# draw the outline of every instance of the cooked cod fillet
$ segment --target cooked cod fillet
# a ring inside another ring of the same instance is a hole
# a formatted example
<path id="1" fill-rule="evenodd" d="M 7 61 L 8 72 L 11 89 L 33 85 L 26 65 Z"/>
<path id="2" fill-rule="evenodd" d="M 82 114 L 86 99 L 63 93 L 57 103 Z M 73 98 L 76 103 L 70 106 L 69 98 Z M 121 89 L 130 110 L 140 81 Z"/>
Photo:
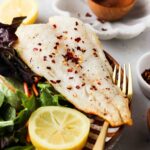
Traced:
<path id="1" fill-rule="evenodd" d="M 118 126 L 124 124 L 132 124 L 131 114 L 130 113 L 128 101 L 117 86 L 113 84 L 112 79 L 112 69 L 105 56 L 100 43 L 97 37 L 90 28 L 79 20 L 74 18 L 64 17 L 60 17 L 56 16 L 49 19 L 49 23 L 45 24 L 25 25 L 20 26 L 16 33 L 18 37 L 18 42 L 14 46 L 19 55 L 23 60 L 32 70 L 32 71 L 45 78 L 49 83 L 53 85 L 56 90 L 66 97 L 66 99 L 76 106 L 75 107 L 87 113 L 94 114 L 106 120 L 113 126 Z"/>

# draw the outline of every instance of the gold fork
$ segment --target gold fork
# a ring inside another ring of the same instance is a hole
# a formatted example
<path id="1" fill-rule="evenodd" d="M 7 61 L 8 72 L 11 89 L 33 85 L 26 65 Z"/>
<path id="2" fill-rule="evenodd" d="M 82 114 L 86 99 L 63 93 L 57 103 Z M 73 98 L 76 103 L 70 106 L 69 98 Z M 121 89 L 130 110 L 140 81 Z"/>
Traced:
<path id="1" fill-rule="evenodd" d="M 123 77 L 122 74 L 122 70 L 120 65 L 118 70 L 116 65 L 115 65 L 113 73 L 113 81 L 122 91 L 128 98 L 131 101 L 133 93 L 132 84 L 132 79 L 131 66 L 132 65 L 128 64 L 128 81 L 126 77 L 127 76 L 126 67 L 125 63 L 123 69 Z M 103 125 L 100 133 L 94 146 L 93 150 L 104 150 L 106 136 L 109 125 L 109 124 L 106 120 Z"/>

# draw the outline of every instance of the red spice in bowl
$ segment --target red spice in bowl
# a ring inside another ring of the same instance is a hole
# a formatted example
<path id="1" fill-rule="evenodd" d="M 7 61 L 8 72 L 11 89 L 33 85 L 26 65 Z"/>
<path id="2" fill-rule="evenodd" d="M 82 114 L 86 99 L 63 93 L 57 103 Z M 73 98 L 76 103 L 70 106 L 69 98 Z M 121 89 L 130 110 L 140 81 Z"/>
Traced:
<path id="1" fill-rule="evenodd" d="M 150 69 L 146 69 L 142 74 L 143 79 L 150 85 Z"/>

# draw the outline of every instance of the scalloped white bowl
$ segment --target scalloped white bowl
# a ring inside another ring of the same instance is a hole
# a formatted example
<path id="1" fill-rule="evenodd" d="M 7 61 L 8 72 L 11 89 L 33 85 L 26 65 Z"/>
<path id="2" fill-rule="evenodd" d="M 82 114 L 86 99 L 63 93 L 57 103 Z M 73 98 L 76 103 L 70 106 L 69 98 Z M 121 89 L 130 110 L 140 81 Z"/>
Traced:
<path id="1" fill-rule="evenodd" d="M 145 29 L 150 28 L 150 0 L 137 0 L 136 4 L 132 11 L 123 19 L 119 21 L 111 23 L 112 22 L 101 22 L 97 20 L 97 18 L 92 12 L 88 6 L 87 1 L 85 0 L 55 0 L 52 5 L 55 12 L 60 15 L 67 16 L 76 17 L 80 19 L 91 26 L 92 29 L 99 35 L 101 39 L 105 40 L 114 39 L 112 38 L 123 39 L 130 39 L 135 37 L 142 33 Z M 87 17 L 86 14 L 87 13 L 91 14 L 91 17 Z"/>

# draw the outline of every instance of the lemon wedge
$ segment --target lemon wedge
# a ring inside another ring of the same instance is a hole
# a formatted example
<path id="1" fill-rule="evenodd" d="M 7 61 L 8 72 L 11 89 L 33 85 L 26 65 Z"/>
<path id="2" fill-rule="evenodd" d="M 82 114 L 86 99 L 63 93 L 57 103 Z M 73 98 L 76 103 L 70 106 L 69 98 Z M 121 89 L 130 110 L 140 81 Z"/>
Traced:
<path id="1" fill-rule="evenodd" d="M 0 5 L 0 22 L 3 23 L 7 24 L 11 24 L 12 21 L 14 17 L 19 17 L 24 16 L 28 17 L 23 21 L 23 24 L 31 24 L 35 22 L 37 18 L 38 14 L 38 7 L 35 1 L 33 0 L 3 0 L 5 1 L 1 4 Z"/>
<path id="2" fill-rule="evenodd" d="M 90 128 L 90 121 L 85 115 L 78 111 L 74 109 L 64 107 L 54 106 L 47 106 L 45 107 L 41 107 L 34 112 L 32 114 L 29 120 L 29 126 L 28 126 L 30 138 L 32 143 L 36 148 L 38 150 L 81 150 L 84 146 L 86 143 L 88 136 Z"/>

